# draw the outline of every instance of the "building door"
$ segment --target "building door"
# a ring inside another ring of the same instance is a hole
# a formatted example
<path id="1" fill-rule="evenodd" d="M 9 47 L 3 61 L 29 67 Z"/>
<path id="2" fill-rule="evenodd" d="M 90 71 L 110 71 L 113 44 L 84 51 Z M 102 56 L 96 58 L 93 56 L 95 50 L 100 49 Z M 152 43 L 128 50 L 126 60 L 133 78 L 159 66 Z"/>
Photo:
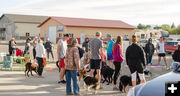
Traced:
<path id="1" fill-rule="evenodd" d="M 55 42 L 56 44 L 56 26 L 49 26 L 48 29 L 48 36 L 49 40 Z"/>

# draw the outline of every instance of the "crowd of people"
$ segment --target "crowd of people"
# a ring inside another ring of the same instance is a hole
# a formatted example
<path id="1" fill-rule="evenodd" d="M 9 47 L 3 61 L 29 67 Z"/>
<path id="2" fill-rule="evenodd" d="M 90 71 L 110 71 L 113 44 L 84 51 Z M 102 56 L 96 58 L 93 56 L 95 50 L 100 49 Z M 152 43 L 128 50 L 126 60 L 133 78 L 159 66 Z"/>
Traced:
<path id="1" fill-rule="evenodd" d="M 111 34 L 107 34 L 107 48 L 106 50 L 105 45 L 103 42 L 101 38 L 102 34 L 101 32 L 96 32 L 95 37 L 94 39 L 85 38 L 85 42 L 82 44 L 82 48 L 84 51 L 83 60 L 83 66 L 87 64 L 91 65 L 90 66 L 90 72 L 89 74 L 92 78 L 96 70 L 99 86 L 102 78 L 101 75 L 101 71 L 100 69 L 103 63 L 101 62 L 106 62 L 106 56 L 107 58 L 108 66 L 115 70 L 114 76 L 113 79 L 114 83 L 113 90 L 119 90 L 117 84 L 117 80 L 119 76 L 121 68 L 122 63 L 124 59 L 122 51 L 122 40 L 123 40 L 121 36 L 116 36 L 118 37 L 114 40 L 113 41 L 112 36 Z M 61 69 L 59 75 L 59 79 L 58 83 L 66 84 L 66 91 L 67 95 L 71 95 L 76 94 L 74 95 L 80 96 L 80 90 L 78 81 L 77 76 L 78 76 L 78 72 L 81 68 L 81 56 L 78 45 L 79 44 L 77 39 L 73 37 L 71 44 L 66 43 L 69 39 L 69 35 L 64 33 L 63 38 L 59 39 L 58 43 L 57 44 L 57 56 L 59 63 L 59 68 Z M 146 44 L 144 49 L 139 46 L 137 38 L 134 34 L 132 37 L 132 44 L 130 44 L 126 50 L 125 56 L 126 62 L 131 73 L 132 81 L 132 86 L 136 86 L 137 75 L 139 75 L 140 81 L 140 83 L 145 83 L 146 81 L 144 74 L 144 70 L 146 69 L 146 65 L 152 65 L 152 56 L 154 55 L 155 49 L 158 56 L 158 64 L 160 64 L 161 58 L 162 57 L 163 57 L 166 67 L 168 71 L 169 67 L 166 60 L 166 57 L 164 45 L 166 41 L 161 36 L 160 41 L 155 47 L 152 43 L 152 39 L 150 37 L 149 39 L 147 44 Z M 33 61 L 34 63 L 38 62 L 38 73 L 39 77 L 44 78 L 43 74 L 42 76 L 44 66 L 43 65 L 44 58 L 46 57 L 46 53 L 47 53 L 47 57 L 49 60 L 49 52 L 52 56 L 52 57 L 54 61 L 53 48 L 53 44 L 49 41 L 51 40 L 47 39 L 46 43 L 36 37 L 33 41 Z M 31 43 L 30 45 L 31 40 L 29 37 L 26 41 L 25 48 L 24 52 L 25 62 L 29 62 L 30 58 L 30 49 Z M 15 41 L 13 37 L 9 42 L 9 51 L 10 55 L 15 55 L 16 42 Z M 178 45 L 178 49 L 174 52 L 173 57 L 174 62 L 173 66 L 176 66 L 180 61 L 179 57 L 180 55 L 180 45 Z M 73 91 L 75 92 L 72 92 L 71 83 L 71 78 L 73 82 Z"/>

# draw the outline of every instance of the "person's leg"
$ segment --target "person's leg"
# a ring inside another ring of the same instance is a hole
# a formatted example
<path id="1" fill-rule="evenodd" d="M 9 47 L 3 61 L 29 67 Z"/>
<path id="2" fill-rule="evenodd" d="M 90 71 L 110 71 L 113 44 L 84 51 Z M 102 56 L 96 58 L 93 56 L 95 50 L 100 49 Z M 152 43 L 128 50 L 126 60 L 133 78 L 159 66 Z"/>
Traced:
<path id="1" fill-rule="evenodd" d="M 71 71 L 70 70 L 66 70 L 66 82 L 67 80 L 66 85 L 66 92 L 67 94 L 71 94 L 72 93 L 71 82 L 71 76 L 72 78 Z"/>
<path id="2" fill-rule="evenodd" d="M 39 58 L 39 64 L 40 68 L 39 66 L 40 71 L 39 69 L 39 75 L 42 76 L 44 66 L 43 68 L 43 58 Z"/>
<path id="3" fill-rule="evenodd" d="M 158 64 L 160 64 L 161 58 L 162 57 L 158 56 Z"/>
<path id="4" fill-rule="evenodd" d="M 73 86 L 74 94 L 76 95 L 80 94 L 80 91 L 78 83 L 77 72 L 78 71 L 75 70 L 71 71 L 71 73 L 73 82 Z"/>
<path id="5" fill-rule="evenodd" d="M 149 63 L 152 64 L 152 54 L 149 58 Z"/>
<path id="6" fill-rule="evenodd" d="M 49 50 L 47 49 L 46 48 L 47 52 L 47 57 L 49 61 Z"/>
<path id="7" fill-rule="evenodd" d="M 136 84 L 137 73 L 135 72 L 131 74 L 132 80 L 132 85 L 133 87 L 137 85 Z"/>
<path id="8" fill-rule="evenodd" d="M 95 66 L 95 62 L 94 61 L 96 60 L 91 59 L 90 62 L 90 77 L 93 77 L 94 76 Z"/>
<path id="9" fill-rule="evenodd" d="M 120 62 L 114 62 L 115 68 L 114 81 L 114 88 L 117 88 L 117 82 L 116 82 L 120 72 L 121 64 Z"/>
<path id="10" fill-rule="evenodd" d="M 60 81 L 64 80 L 65 69 L 63 68 L 61 68 L 60 73 Z"/>
<path id="11" fill-rule="evenodd" d="M 51 49 L 50 53 L 51 51 L 51 55 L 54 60 L 54 58 L 53 51 Z"/>
<path id="12" fill-rule="evenodd" d="M 163 57 L 166 67 L 168 67 L 167 60 L 166 61 L 166 56 Z"/>
<path id="13" fill-rule="evenodd" d="M 101 78 L 100 69 L 96 69 L 98 81 L 100 84 Z"/>
<path id="14" fill-rule="evenodd" d="M 150 56 L 146 55 L 146 60 L 147 66 L 149 63 L 149 57 Z"/>
<path id="15" fill-rule="evenodd" d="M 137 72 L 138 74 L 140 79 L 140 83 L 145 83 L 146 81 L 144 74 L 144 69 L 142 65 L 140 64 L 138 65 L 136 65 Z"/>

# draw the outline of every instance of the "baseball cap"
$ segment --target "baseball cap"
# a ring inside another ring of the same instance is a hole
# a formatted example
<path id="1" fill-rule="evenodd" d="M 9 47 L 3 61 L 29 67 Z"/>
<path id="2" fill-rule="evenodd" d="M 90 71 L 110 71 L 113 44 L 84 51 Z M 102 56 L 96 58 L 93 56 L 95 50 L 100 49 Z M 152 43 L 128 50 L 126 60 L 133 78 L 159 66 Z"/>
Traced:
<path id="1" fill-rule="evenodd" d="M 112 37 L 112 35 L 111 34 L 107 34 L 107 37 Z"/>

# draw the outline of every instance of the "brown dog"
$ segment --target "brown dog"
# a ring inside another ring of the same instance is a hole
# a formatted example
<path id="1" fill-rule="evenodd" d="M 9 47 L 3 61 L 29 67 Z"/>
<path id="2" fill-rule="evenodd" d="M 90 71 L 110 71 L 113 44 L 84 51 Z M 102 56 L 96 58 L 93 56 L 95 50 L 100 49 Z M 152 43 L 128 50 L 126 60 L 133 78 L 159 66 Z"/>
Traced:
<path id="1" fill-rule="evenodd" d="M 34 64 L 30 62 L 28 62 L 27 64 L 26 62 L 25 69 L 25 77 L 27 75 L 29 78 L 29 70 L 31 72 L 31 76 L 33 76 L 32 71 L 33 71 L 37 74 L 38 69 L 38 65 L 36 64 Z"/>

